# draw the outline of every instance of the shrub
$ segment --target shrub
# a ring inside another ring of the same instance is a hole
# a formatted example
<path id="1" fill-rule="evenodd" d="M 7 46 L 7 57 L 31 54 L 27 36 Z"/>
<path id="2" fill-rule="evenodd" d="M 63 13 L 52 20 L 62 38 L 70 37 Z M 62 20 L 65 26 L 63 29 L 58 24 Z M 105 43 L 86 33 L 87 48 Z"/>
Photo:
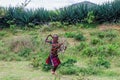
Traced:
<path id="1" fill-rule="evenodd" d="M 33 55 L 35 56 L 32 57 L 32 60 L 31 64 L 33 67 L 34 68 L 39 68 L 44 71 L 48 71 L 53 67 L 50 65 L 46 64 L 45 60 L 47 55 L 48 58 L 48 55 L 44 54 L 47 52 L 42 51 L 44 52 L 39 52 Z"/>
<path id="2" fill-rule="evenodd" d="M 106 30 L 106 38 L 110 41 L 111 41 L 116 38 L 119 33 L 117 31 L 113 30 Z"/>
<path id="3" fill-rule="evenodd" d="M 82 42 L 77 46 L 75 47 L 80 51 L 86 48 L 88 45 L 86 42 Z"/>
<path id="4" fill-rule="evenodd" d="M 32 49 L 26 48 L 22 49 L 21 50 L 18 54 L 19 56 L 27 58 L 30 54 L 31 50 Z"/>
<path id="5" fill-rule="evenodd" d="M 98 67 L 100 67 L 109 68 L 110 66 L 110 62 L 108 61 L 103 57 L 98 57 L 98 59 L 99 60 L 95 61 L 95 65 Z"/>
<path id="6" fill-rule="evenodd" d="M 44 71 L 46 71 L 50 70 L 50 65 L 45 64 L 45 60 L 47 56 L 48 57 L 49 52 L 46 52 L 46 50 L 45 50 L 32 54 L 34 55 L 30 55 L 33 57 L 31 57 L 32 61 L 31 64 L 33 67 L 34 68 L 40 68 Z"/>
<path id="7" fill-rule="evenodd" d="M 12 20 L 15 19 L 15 24 L 22 25 L 29 25 L 27 24 L 32 23 L 36 25 L 37 25 L 50 22 L 55 21 L 59 21 L 63 23 L 66 22 L 70 24 L 81 23 L 79 22 L 84 22 L 85 18 L 88 23 L 93 23 L 94 21 L 99 23 L 108 22 L 118 22 L 120 19 L 119 13 L 120 9 L 120 5 L 119 7 L 120 2 L 119 0 L 115 0 L 112 2 L 107 2 L 100 5 L 94 5 L 92 6 L 84 4 L 71 6 L 65 7 L 57 10 L 51 11 L 47 10 L 43 8 L 35 9 L 36 10 L 30 9 L 22 9 L 18 7 L 1 8 L 0 11 L 1 13 L 0 14 L 2 17 L 2 19 L 0 19 L 0 22 L 4 24 L 4 25 L 9 24 L 5 22 L 10 22 L 10 24 Z M 59 24 L 58 25 L 60 24 L 56 22 L 55 24 Z M 113 13 L 114 11 L 114 15 Z M 59 25 L 58 27 L 60 27 Z"/>
<path id="8" fill-rule="evenodd" d="M 98 69 L 94 67 L 90 66 L 86 68 L 84 68 L 84 67 L 79 69 L 79 73 L 81 73 L 83 75 L 96 75 L 100 73 L 101 73 L 103 72 Z"/>
<path id="9" fill-rule="evenodd" d="M 65 24 L 63 27 L 64 31 L 67 31 L 68 29 L 68 28 Z"/>
<path id="10" fill-rule="evenodd" d="M 90 57 L 97 55 L 97 49 L 94 47 L 86 47 L 86 48 L 82 50 L 82 55 L 84 55 Z"/>
<path id="11" fill-rule="evenodd" d="M 49 31 L 55 30 L 53 28 L 47 25 L 46 25 L 42 26 L 43 27 L 39 30 L 42 32 Z"/>
<path id="12" fill-rule="evenodd" d="M 96 35 L 97 37 L 102 39 L 103 38 L 108 38 L 112 39 L 117 37 L 118 32 L 117 31 L 108 29 L 108 30 L 101 31 L 97 32 L 91 33 L 91 35 Z"/>
<path id="13" fill-rule="evenodd" d="M 5 31 L 0 31 L 0 37 L 2 37 L 6 35 L 8 33 Z"/>
<path id="14" fill-rule="evenodd" d="M 50 22 L 49 25 L 50 27 L 57 28 L 63 28 L 64 25 L 61 24 L 61 22 Z"/>
<path id="15" fill-rule="evenodd" d="M 0 41 L 0 54 L 6 54 L 7 53 L 9 49 L 1 39 Z"/>
<path id="16" fill-rule="evenodd" d="M 20 61 L 24 59 L 20 57 L 19 58 L 18 54 L 12 53 L 8 53 L 4 54 L 0 54 L 0 60 L 9 61 Z"/>
<path id="17" fill-rule="evenodd" d="M 61 67 L 62 68 L 58 71 L 62 74 L 65 75 L 69 75 L 78 74 L 79 70 L 78 72 L 78 67 L 74 66 L 64 67 L 65 66 Z"/>
<path id="18" fill-rule="evenodd" d="M 13 39 L 9 39 L 8 42 L 7 40 L 5 44 L 9 46 L 7 47 L 9 47 L 11 51 L 18 53 L 20 51 L 22 50 L 20 49 L 28 48 L 32 50 L 34 49 L 34 44 L 33 44 L 30 36 L 23 36 L 25 37 L 21 36 L 17 36 L 15 37 L 11 38 Z"/>
<path id="19" fill-rule="evenodd" d="M 93 23 L 95 19 L 94 13 L 95 12 L 92 11 L 88 12 L 87 17 L 86 19 L 85 17 L 85 21 L 88 21 L 86 22 L 90 24 Z"/>
<path id="20" fill-rule="evenodd" d="M 68 75 L 77 74 L 79 70 L 77 69 L 80 67 L 75 66 L 74 63 L 76 63 L 76 60 L 72 59 L 68 59 L 68 60 L 61 64 L 60 69 L 59 68 L 60 73 L 64 75 Z"/>
<path id="21" fill-rule="evenodd" d="M 118 45 L 112 44 L 108 44 L 107 46 L 106 44 L 108 56 L 109 54 L 110 56 L 113 55 L 117 55 L 117 53 Z"/>
<path id="22" fill-rule="evenodd" d="M 82 33 L 77 33 L 74 37 L 76 40 L 81 41 L 85 41 L 86 39 Z"/>
<path id="23" fill-rule="evenodd" d="M 10 25 L 10 30 L 13 31 L 14 31 L 14 30 L 16 26 L 17 25 Z"/>
<path id="24" fill-rule="evenodd" d="M 74 63 L 78 62 L 77 61 L 73 59 L 68 59 L 68 60 L 61 64 L 61 66 L 66 66 L 66 67 L 74 65 Z"/>
<path id="25" fill-rule="evenodd" d="M 42 63 L 42 70 L 44 71 L 48 71 L 52 69 L 52 66 L 44 63 Z"/>
<path id="26" fill-rule="evenodd" d="M 32 23 L 28 23 L 28 27 L 33 27 L 36 26 Z"/>
<path id="27" fill-rule="evenodd" d="M 89 46 L 85 47 L 82 51 L 82 55 L 89 56 L 89 57 L 96 56 L 108 56 L 119 55 L 119 51 L 116 51 L 120 49 L 119 48 L 118 46 L 120 45 L 114 44 L 107 44 L 105 45 L 101 45 L 93 46 Z"/>
<path id="28" fill-rule="evenodd" d="M 98 32 L 97 35 L 99 38 L 104 38 L 105 37 L 105 33 L 103 32 Z"/>
<path id="29" fill-rule="evenodd" d="M 73 38 L 75 35 L 75 33 L 73 32 L 66 32 L 65 35 L 65 37 L 69 38 Z"/>
<path id="30" fill-rule="evenodd" d="M 91 44 L 95 45 L 101 43 L 101 40 L 98 38 L 92 38 L 91 43 Z"/>
<path id="31" fill-rule="evenodd" d="M 118 55 L 117 48 L 118 50 L 118 45 L 113 44 L 110 44 L 106 45 L 102 45 L 97 47 L 97 52 L 99 55 L 110 56 L 114 55 Z"/>

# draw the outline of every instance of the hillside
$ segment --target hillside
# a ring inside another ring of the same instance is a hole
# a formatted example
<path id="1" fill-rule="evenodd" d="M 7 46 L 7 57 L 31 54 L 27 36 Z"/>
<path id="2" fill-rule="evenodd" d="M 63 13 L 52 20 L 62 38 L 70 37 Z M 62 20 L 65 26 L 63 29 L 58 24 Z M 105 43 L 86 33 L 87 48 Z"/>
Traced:
<path id="1" fill-rule="evenodd" d="M 70 6 L 75 6 L 73 7 L 77 6 L 76 7 L 80 5 L 85 5 L 89 8 L 97 6 L 98 5 L 89 1 L 84 1 L 79 3 L 77 3 Z"/>
<path id="2" fill-rule="evenodd" d="M 10 29 L 6 28 L 0 31 L 0 80 L 42 80 L 93 80 L 112 80 L 114 79 L 119 80 L 120 78 L 120 71 L 119 73 L 120 67 L 120 61 L 119 63 L 120 57 L 120 29 L 120 25 L 97 25 L 96 28 L 92 24 L 92 28 L 84 28 L 85 26 L 84 24 L 70 25 L 66 26 L 61 24 L 62 28 L 60 27 L 60 23 L 55 23 L 55 22 L 48 25 L 35 26 L 35 28 L 31 28 L 21 29 L 20 28 Z M 59 57 L 62 63 L 60 67 L 57 70 L 58 75 L 56 76 L 55 76 L 50 73 L 50 69 L 46 64 L 45 66 L 45 61 L 49 54 L 50 50 L 50 46 L 49 44 L 45 44 L 44 41 L 46 37 L 49 34 L 57 34 L 61 37 L 58 39 L 65 39 L 68 43 L 67 50 L 63 53 L 59 53 Z M 90 24 L 86 26 L 90 26 Z"/>

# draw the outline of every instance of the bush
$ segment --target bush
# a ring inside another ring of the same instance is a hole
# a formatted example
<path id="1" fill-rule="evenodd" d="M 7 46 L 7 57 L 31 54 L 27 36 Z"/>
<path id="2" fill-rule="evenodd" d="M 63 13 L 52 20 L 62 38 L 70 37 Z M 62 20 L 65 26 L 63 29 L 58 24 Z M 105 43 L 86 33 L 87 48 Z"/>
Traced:
<path id="1" fill-rule="evenodd" d="M 98 32 L 97 36 L 100 38 L 104 38 L 105 37 L 105 33 L 103 32 Z"/>
<path id="2" fill-rule="evenodd" d="M 86 47 L 86 48 L 82 50 L 82 55 L 83 55 L 90 57 L 98 55 L 97 54 L 97 49 L 94 47 Z"/>
<path id="3" fill-rule="evenodd" d="M 118 50 L 118 45 L 113 44 L 110 44 L 106 45 L 102 45 L 97 47 L 97 52 L 99 55 L 110 56 L 114 55 L 118 55 L 117 48 Z"/>
<path id="4" fill-rule="evenodd" d="M 62 74 L 65 75 L 72 75 L 75 74 L 73 75 L 78 74 L 79 70 L 78 71 L 78 67 L 74 66 L 64 67 L 65 66 L 61 67 L 62 68 L 58 71 Z"/>
<path id="5" fill-rule="evenodd" d="M 28 23 L 28 27 L 32 27 L 32 29 L 35 25 L 32 23 Z"/>
<path id="6" fill-rule="evenodd" d="M 67 31 L 68 30 L 68 26 L 64 25 L 63 27 L 64 31 Z"/>
<path id="7" fill-rule="evenodd" d="M 47 10 L 43 8 L 35 9 L 36 10 L 30 9 L 31 10 L 27 9 L 22 9 L 18 7 L 14 7 L 4 8 L 2 9 L 1 7 L 0 13 L 1 11 L 0 15 L 2 16 L 2 19 L 0 19 L 0 22 L 5 25 L 7 24 L 11 24 L 13 19 L 15 20 L 14 23 L 18 25 L 29 25 L 29 23 L 34 23 L 32 24 L 37 25 L 42 24 L 54 21 L 56 21 L 56 22 L 51 24 L 54 25 L 54 24 L 58 27 L 62 27 L 61 26 L 57 21 L 59 21 L 63 23 L 65 22 L 71 24 L 79 23 L 84 22 L 93 23 L 94 21 L 99 23 L 108 22 L 118 22 L 120 19 L 119 13 L 120 9 L 120 2 L 119 0 L 115 0 L 112 2 L 107 2 L 100 5 L 96 5 L 92 4 L 92 6 L 84 4 L 71 6 L 65 7 L 57 10 L 51 11 Z M 113 13 L 114 11 L 114 15 Z M 87 27 L 89 27 L 88 25 Z M 9 23 L 6 23 L 7 22 Z"/>
<path id="8" fill-rule="evenodd" d="M 78 62 L 77 61 L 73 59 L 68 59 L 68 60 L 61 64 L 61 66 L 66 66 L 67 67 L 71 65 L 71 66 L 75 64 L 74 63 Z"/>
<path id="9" fill-rule="evenodd" d="M 101 40 L 98 38 L 92 38 L 91 43 L 91 44 L 95 45 L 101 43 Z"/>
<path id="10" fill-rule="evenodd" d="M 0 54 L 0 60 L 9 61 L 20 61 L 24 59 L 19 56 L 17 55 L 19 54 L 11 53 L 7 53 L 5 54 Z"/>
<path id="11" fill-rule="evenodd" d="M 96 75 L 100 73 L 101 73 L 103 72 L 98 69 L 92 66 L 90 66 L 86 68 L 82 67 L 84 68 L 79 68 L 79 73 L 81 73 L 83 75 Z"/>
<path id="12" fill-rule="evenodd" d="M 69 38 L 73 38 L 75 35 L 75 33 L 73 32 L 66 32 L 65 35 L 65 37 Z"/>
<path id="13" fill-rule="evenodd" d="M 97 37 L 102 39 L 103 38 L 108 38 L 112 39 L 117 37 L 118 33 L 117 31 L 108 29 L 109 30 L 107 30 L 96 32 L 91 33 L 91 35 L 96 35 Z"/>
<path id="14" fill-rule="evenodd" d="M 6 54 L 7 53 L 9 49 L 1 39 L 0 41 L 0 54 Z"/>
<path id="15" fill-rule="evenodd" d="M 0 31 L 0 37 L 2 37 L 6 35 L 8 33 L 5 31 Z"/>
<path id="16" fill-rule="evenodd" d="M 72 59 L 68 59 L 68 60 L 61 64 L 60 69 L 59 68 L 60 73 L 64 75 L 68 75 L 77 74 L 79 70 L 78 71 L 78 67 L 73 64 L 76 63 L 76 60 Z"/>
<path id="17" fill-rule="evenodd" d="M 76 40 L 81 41 L 85 41 L 86 39 L 83 35 L 82 33 L 77 33 L 74 37 Z"/>
<path id="18" fill-rule="evenodd" d="M 110 62 L 108 61 L 103 57 L 98 57 L 98 59 L 99 60 L 95 61 L 95 66 L 100 67 L 109 68 L 110 66 Z"/>
<path id="19" fill-rule="evenodd" d="M 42 68 L 43 71 L 48 71 L 52 69 L 52 66 L 44 63 L 42 63 L 41 67 L 42 65 Z"/>
<path id="20" fill-rule="evenodd" d="M 76 45 L 76 49 L 78 49 L 80 51 L 86 48 L 88 45 L 86 42 L 81 42 L 77 47 Z"/>
<path id="21" fill-rule="evenodd" d="M 107 52 L 110 56 L 115 55 L 119 54 L 117 52 L 117 51 L 119 47 L 118 46 L 118 45 L 113 44 L 109 44 L 105 47 L 107 47 Z"/>
<path id="22" fill-rule="evenodd" d="M 50 31 L 54 30 L 54 28 L 47 25 L 46 25 L 42 26 L 42 28 L 40 30 L 41 32 Z"/>
<path id="23" fill-rule="evenodd" d="M 15 30 L 16 26 L 17 25 L 10 25 L 10 30 L 13 31 Z"/>
<path id="24" fill-rule="evenodd" d="M 27 58 L 30 54 L 31 53 L 31 49 L 27 48 L 23 49 L 21 49 L 21 50 L 18 54 L 19 56 Z"/>
<path id="25" fill-rule="evenodd" d="M 94 13 L 95 12 L 92 11 L 88 12 L 87 17 L 86 19 L 85 17 L 85 21 L 90 24 L 94 22 L 95 18 Z"/>
<path id="26" fill-rule="evenodd" d="M 32 40 L 30 36 L 23 36 L 25 37 L 21 36 L 17 36 L 15 37 L 11 38 L 13 39 L 9 39 L 8 42 L 7 40 L 5 44 L 8 45 L 9 49 L 10 47 L 10 50 L 16 53 L 19 53 L 17 52 L 22 51 L 22 49 L 27 48 L 33 50 L 34 50 L 34 43 L 33 45 Z"/>
<path id="27" fill-rule="evenodd" d="M 69 38 L 73 38 L 79 41 L 85 41 L 86 39 L 83 35 L 82 33 L 77 33 L 71 32 L 67 32 L 66 31 L 65 36 Z"/>
<path id="28" fill-rule="evenodd" d="M 64 25 L 61 24 L 61 22 L 50 22 L 49 25 L 50 27 L 57 28 L 63 28 Z"/>
<path id="29" fill-rule="evenodd" d="M 117 31 L 113 30 L 106 30 L 106 39 L 107 37 L 108 41 L 111 41 L 117 37 L 119 33 Z"/>

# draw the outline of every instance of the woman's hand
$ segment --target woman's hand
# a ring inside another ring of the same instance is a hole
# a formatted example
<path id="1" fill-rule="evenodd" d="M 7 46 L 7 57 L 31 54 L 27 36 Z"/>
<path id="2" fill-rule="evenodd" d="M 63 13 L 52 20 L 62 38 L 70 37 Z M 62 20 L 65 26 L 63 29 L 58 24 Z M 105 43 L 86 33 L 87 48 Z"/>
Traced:
<path id="1" fill-rule="evenodd" d="M 50 34 L 49 33 L 48 37 L 52 37 L 52 38 L 54 37 Z"/>

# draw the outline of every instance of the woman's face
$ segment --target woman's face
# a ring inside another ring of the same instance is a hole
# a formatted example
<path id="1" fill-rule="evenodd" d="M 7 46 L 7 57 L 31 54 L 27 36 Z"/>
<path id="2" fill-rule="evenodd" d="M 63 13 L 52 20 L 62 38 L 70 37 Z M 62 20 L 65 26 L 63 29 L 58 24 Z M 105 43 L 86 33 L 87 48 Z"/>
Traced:
<path id="1" fill-rule="evenodd" d="M 56 43 L 58 42 L 58 37 L 53 37 L 53 42 Z"/>

